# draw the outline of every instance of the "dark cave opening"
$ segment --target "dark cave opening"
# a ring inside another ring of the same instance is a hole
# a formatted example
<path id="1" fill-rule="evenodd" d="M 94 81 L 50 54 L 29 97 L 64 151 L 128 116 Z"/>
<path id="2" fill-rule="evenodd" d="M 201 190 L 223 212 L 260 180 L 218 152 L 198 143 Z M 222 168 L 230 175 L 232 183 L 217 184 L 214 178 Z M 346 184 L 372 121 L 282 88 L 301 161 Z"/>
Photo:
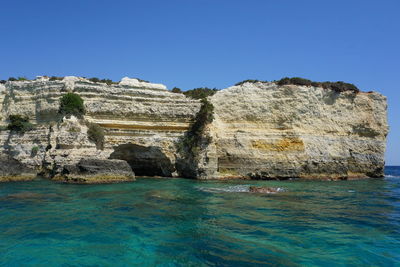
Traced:
<path id="1" fill-rule="evenodd" d="M 133 144 L 123 144 L 114 148 L 114 152 L 110 155 L 110 159 L 119 159 L 127 161 L 131 167 L 134 172 L 136 176 L 156 176 L 171 177 L 173 172 L 175 171 L 175 168 L 168 157 L 163 153 L 159 147 L 151 146 L 144 146 Z"/>

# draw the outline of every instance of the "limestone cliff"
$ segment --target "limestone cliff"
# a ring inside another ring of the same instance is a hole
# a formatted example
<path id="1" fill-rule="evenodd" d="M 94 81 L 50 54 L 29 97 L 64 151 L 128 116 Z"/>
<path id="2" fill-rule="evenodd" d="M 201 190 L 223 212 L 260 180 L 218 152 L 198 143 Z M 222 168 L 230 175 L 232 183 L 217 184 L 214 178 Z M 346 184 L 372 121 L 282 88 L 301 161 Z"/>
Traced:
<path id="1" fill-rule="evenodd" d="M 9 115 L 17 114 L 29 116 L 31 122 L 36 125 L 35 130 L 22 134 L 4 130 L 0 132 L 0 154 L 3 158 L 17 162 L 23 165 L 27 170 L 23 173 L 25 178 L 35 176 L 37 172 L 52 177 L 62 173 L 63 166 L 76 164 L 82 159 L 86 158 L 103 159 L 120 159 L 128 161 L 136 175 L 176 176 L 175 164 L 176 156 L 176 143 L 188 128 L 191 121 L 200 107 L 198 101 L 189 99 L 181 94 L 175 94 L 167 90 L 163 85 L 141 82 L 136 79 L 125 78 L 118 84 L 109 85 L 102 83 L 95 83 L 83 78 L 73 77 L 66 77 L 61 80 L 51 81 L 44 76 L 33 81 L 12 81 L 0 86 L 2 109 L 1 120 L 4 129 L 8 123 Z M 62 117 L 58 112 L 60 97 L 68 92 L 78 93 L 84 100 L 86 113 L 83 119 Z M 103 150 L 96 149 L 96 144 L 89 140 L 87 122 L 99 124 L 105 131 L 105 144 Z M 9 175 L 15 175 L 4 170 L 0 175 L 5 179 L 9 179 Z M 150 169 L 151 173 L 142 172 L 146 169 Z"/>
<path id="2" fill-rule="evenodd" d="M 215 119 L 208 129 L 213 141 L 204 150 L 198 169 L 205 169 L 203 177 L 287 178 L 291 177 L 333 179 L 342 179 L 364 177 L 379 177 L 383 175 L 385 146 L 388 129 L 386 112 L 387 106 L 385 97 L 375 92 L 337 92 L 319 87 L 311 87 L 291 85 L 278 86 L 274 83 L 257 82 L 259 83 L 246 83 L 219 91 L 210 99 L 215 108 Z"/>
<path id="3" fill-rule="evenodd" d="M 0 132 L 0 172 L 1 180 L 19 179 L 24 180 L 33 178 L 38 174 L 59 180 L 65 170 L 70 169 L 79 174 L 79 163 L 87 169 L 100 165 L 99 160 L 109 160 L 107 166 L 116 160 L 126 160 L 137 176 L 178 176 L 183 173 L 175 163 L 180 162 L 190 163 L 191 178 L 287 178 L 291 177 L 332 179 L 383 176 L 385 141 L 388 129 L 386 117 L 386 98 L 378 93 L 337 92 L 318 87 L 287 85 L 279 86 L 274 83 L 246 83 L 219 91 L 208 100 L 214 105 L 214 121 L 206 127 L 205 135 L 209 137 L 197 151 L 196 160 L 189 162 L 177 149 L 200 108 L 200 102 L 169 91 L 163 85 L 144 82 L 134 79 L 124 78 L 120 83 L 110 84 L 92 82 L 84 78 L 66 77 L 61 80 L 50 80 L 45 76 L 32 81 L 11 81 L 0 85 L 1 121 L 3 128 L 7 127 L 9 115 L 26 115 L 35 126 L 35 130 L 21 134 L 4 129 Z M 68 92 L 78 93 L 84 100 L 86 111 L 84 118 L 63 117 L 58 113 L 60 97 Z M 88 123 L 95 123 L 105 130 L 104 149 L 99 149 L 88 137 Z M 93 159 L 93 161 L 82 165 L 82 159 Z"/>

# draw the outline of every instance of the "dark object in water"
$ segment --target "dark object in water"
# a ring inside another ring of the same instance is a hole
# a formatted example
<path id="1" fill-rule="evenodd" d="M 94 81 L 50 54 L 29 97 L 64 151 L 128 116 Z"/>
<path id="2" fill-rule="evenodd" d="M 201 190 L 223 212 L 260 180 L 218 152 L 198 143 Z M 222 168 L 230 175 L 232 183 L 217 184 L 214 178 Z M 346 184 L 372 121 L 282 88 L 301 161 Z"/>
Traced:
<path id="1" fill-rule="evenodd" d="M 268 193 L 266 194 L 274 193 L 278 193 L 280 191 L 279 188 L 268 187 L 264 187 L 250 186 L 249 188 L 249 192 L 254 193 Z"/>

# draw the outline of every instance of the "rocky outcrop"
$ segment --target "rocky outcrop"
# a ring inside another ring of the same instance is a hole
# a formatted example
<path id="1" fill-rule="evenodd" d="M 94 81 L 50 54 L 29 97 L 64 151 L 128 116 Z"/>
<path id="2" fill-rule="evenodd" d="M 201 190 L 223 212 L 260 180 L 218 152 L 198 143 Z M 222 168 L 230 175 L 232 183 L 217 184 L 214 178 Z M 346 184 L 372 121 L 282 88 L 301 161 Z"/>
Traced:
<path id="1" fill-rule="evenodd" d="M 71 183 L 99 183 L 120 182 L 133 181 L 135 180 L 135 176 L 130 166 L 126 161 L 122 160 L 115 160 L 86 159 L 82 159 L 75 165 L 64 165 L 61 173 L 55 176 L 54 180 Z"/>
<path id="2" fill-rule="evenodd" d="M 278 86 L 274 83 L 258 82 L 260 83 L 246 83 L 220 91 L 210 98 L 215 108 L 215 118 L 207 133 L 212 137 L 212 143 L 204 148 L 197 168 L 208 170 L 199 178 L 247 177 L 258 179 L 284 179 L 292 177 L 330 179 L 346 179 L 366 177 L 379 177 L 383 176 L 385 146 L 388 129 L 386 112 L 387 108 L 386 98 L 378 93 L 372 92 L 366 93 L 344 92 L 340 93 L 322 88 L 290 85 Z"/>
<path id="3" fill-rule="evenodd" d="M 128 165 L 137 176 L 162 176 L 171 177 L 182 176 L 201 179 L 224 178 L 284 179 L 293 177 L 327 179 L 346 179 L 366 177 L 379 177 L 383 175 L 385 143 L 388 130 L 386 115 L 386 98 L 380 94 L 348 91 L 338 92 L 320 87 L 291 85 L 279 86 L 275 83 L 257 82 L 247 82 L 220 91 L 208 99 L 214 106 L 214 119 L 206 128 L 190 158 L 181 153 L 182 142 L 200 107 L 200 101 L 191 99 L 182 94 L 169 92 L 164 85 L 150 83 L 136 79 L 125 78 L 119 83 L 110 84 L 94 82 L 78 77 L 66 77 L 61 80 L 51 80 L 45 76 L 32 81 L 15 81 L 0 84 L 0 99 L 1 107 L 0 156 L 4 159 L 0 165 L 0 180 L 31 179 L 38 175 L 69 182 L 98 182 L 101 176 L 114 176 L 121 180 L 133 180 L 127 169 Z M 83 98 L 86 112 L 84 118 L 64 117 L 58 113 L 60 97 L 68 92 L 77 93 Z M 27 115 L 36 130 L 20 133 L 6 130 L 9 115 Z M 98 147 L 88 136 L 89 123 L 100 125 L 105 131 L 104 146 Z M 91 159 L 93 163 L 87 164 L 81 159 Z M 116 171 L 125 163 L 121 173 Z M 109 169 L 95 169 L 101 165 Z"/>
<path id="4" fill-rule="evenodd" d="M 198 101 L 187 98 L 182 94 L 176 94 L 168 91 L 164 85 L 148 83 L 134 79 L 125 78 L 118 84 L 95 83 L 83 78 L 73 77 L 66 77 L 61 80 L 50 81 L 48 77 L 41 77 L 33 81 L 15 81 L 0 85 L 0 102 L 2 103 L 1 120 L 2 129 L 6 128 L 8 121 L 8 116 L 17 114 L 30 117 L 30 122 L 35 125 L 35 130 L 24 133 L 17 133 L 6 130 L 0 131 L 0 154 L 12 158 L 43 176 L 50 178 L 54 177 L 61 173 L 65 165 L 75 165 L 83 158 L 94 158 L 104 160 L 109 158 L 124 160 L 130 163 L 133 171 L 144 175 L 177 176 L 175 165 L 177 156 L 176 149 L 176 144 L 188 128 L 200 105 Z M 80 95 L 84 100 L 86 112 L 84 117 L 80 119 L 73 116 L 64 118 L 58 113 L 60 97 L 69 92 L 73 92 Z M 105 133 L 103 149 L 98 149 L 95 143 L 88 138 L 88 123 L 94 123 L 103 128 Z M 12 175 L 6 179 L 14 179 Z"/>
<path id="5" fill-rule="evenodd" d="M 35 170 L 29 168 L 17 160 L 9 156 L 5 155 L 1 155 L 0 158 L 0 182 L 15 181 L 25 181 L 34 179 L 36 177 L 36 173 Z"/>

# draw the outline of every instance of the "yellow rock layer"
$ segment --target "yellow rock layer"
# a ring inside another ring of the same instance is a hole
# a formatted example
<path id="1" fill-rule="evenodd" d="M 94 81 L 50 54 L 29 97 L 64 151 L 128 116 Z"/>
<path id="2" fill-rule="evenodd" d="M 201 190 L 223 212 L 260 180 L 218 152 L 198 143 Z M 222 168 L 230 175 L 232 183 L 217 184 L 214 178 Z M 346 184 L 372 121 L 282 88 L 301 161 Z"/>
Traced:
<path id="1" fill-rule="evenodd" d="M 99 125 L 105 128 L 118 129 L 132 129 L 145 130 L 164 131 L 184 131 L 188 130 L 189 126 L 162 126 L 138 125 L 119 124 L 99 123 Z"/>
<path id="2" fill-rule="evenodd" d="M 36 177 L 36 175 L 26 174 L 27 175 L 22 174 L 21 175 L 11 176 L 0 176 L 0 182 L 10 182 L 27 181 L 34 180 Z"/>
<path id="3" fill-rule="evenodd" d="M 303 151 L 304 149 L 304 144 L 302 140 L 298 138 L 283 138 L 275 142 L 268 142 L 261 140 L 253 140 L 252 143 L 252 147 L 256 149 L 267 151 L 276 151 L 280 152 L 287 151 Z"/>

